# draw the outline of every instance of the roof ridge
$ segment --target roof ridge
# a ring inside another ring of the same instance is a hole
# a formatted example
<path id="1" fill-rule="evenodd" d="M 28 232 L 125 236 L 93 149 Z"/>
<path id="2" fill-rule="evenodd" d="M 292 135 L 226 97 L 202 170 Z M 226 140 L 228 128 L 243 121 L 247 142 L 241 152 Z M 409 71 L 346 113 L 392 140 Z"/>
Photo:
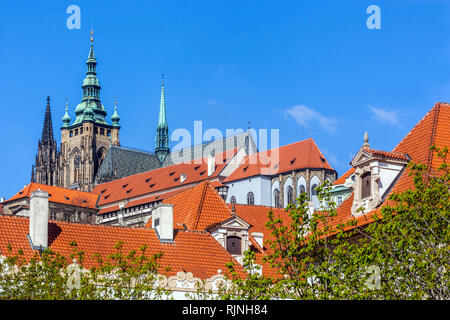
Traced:
<path id="1" fill-rule="evenodd" d="M 429 174 L 431 171 L 431 164 L 433 160 L 433 154 L 432 150 L 429 149 L 434 143 L 435 139 L 435 135 L 437 126 L 438 118 L 439 120 L 440 103 L 437 103 L 435 106 L 436 108 L 434 116 L 432 130 L 430 139 L 430 143 L 428 150 L 427 149 L 428 154 L 428 158 L 427 162 L 428 172 Z"/>
<path id="2" fill-rule="evenodd" d="M 437 106 L 440 103 L 436 103 L 433 107 L 433 108 L 428 111 L 411 129 L 398 143 L 392 150 L 393 151 L 398 148 L 401 143 L 409 136 L 414 129 L 420 125 Z"/>
<path id="3" fill-rule="evenodd" d="M 203 183 L 203 187 L 201 196 L 199 204 L 196 212 L 194 224 L 194 230 L 196 230 L 200 219 L 201 212 L 206 195 L 206 193 L 208 186 L 208 181 L 204 181 Z"/>

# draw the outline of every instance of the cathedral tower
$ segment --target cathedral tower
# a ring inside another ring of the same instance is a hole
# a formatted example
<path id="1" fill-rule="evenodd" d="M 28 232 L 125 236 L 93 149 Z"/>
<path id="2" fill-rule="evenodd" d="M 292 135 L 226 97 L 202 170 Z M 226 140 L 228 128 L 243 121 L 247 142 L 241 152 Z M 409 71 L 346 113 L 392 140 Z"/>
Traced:
<path id="1" fill-rule="evenodd" d="M 75 121 L 70 125 L 71 121 L 66 104 L 66 112 L 62 120 L 63 124 L 61 128 L 61 155 L 60 186 L 70 188 L 86 191 L 90 191 L 94 185 L 94 178 L 101 163 L 108 150 L 111 145 L 119 146 L 119 122 L 120 118 L 117 113 L 117 103 L 115 106 L 115 111 L 112 117 L 112 124 L 108 123 L 105 118 L 107 114 L 106 110 L 100 100 L 100 87 L 96 71 L 97 62 L 94 53 L 92 31 L 91 34 L 91 45 L 89 55 L 87 61 L 87 69 L 86 76 L 83 82 L 82 87 L 83 94 L 81 103 L 75 109 Z"/>
<path id="2" fill-rule="evenodd" d="M 161 96 L 160 103 L 159 118 L 157 126 L 157 133 L 155 141 L 156 145 L 155 149 L 155 153 L 158 157 L 160 162 L 163 163 L 165 158 L 170 152 L 169 144 L 169 140 L 168 125 L 166 115 L 165 97 L 164 88 L 164 74 L 162 75 Z"/>
<path id="3" fill-rule="evenodd" d="M 56 140 L 54 139 L 50 103 L 50 97 L 47 97 L 47 102 L 42 133 L 41 139 L 38 142 L 38 151 L 35 159 L 35 163 L 32 167 L 31 182 L 35 182 L 50 185 L 58 185 L 59 181 L 59 153 L 58 153 Z"/>

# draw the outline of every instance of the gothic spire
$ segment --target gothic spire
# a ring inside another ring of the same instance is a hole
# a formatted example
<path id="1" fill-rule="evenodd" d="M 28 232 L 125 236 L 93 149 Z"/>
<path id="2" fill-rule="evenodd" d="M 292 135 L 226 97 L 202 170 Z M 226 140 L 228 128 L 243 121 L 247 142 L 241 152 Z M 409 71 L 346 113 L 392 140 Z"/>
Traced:
<path id="1" fill-rule="evenodd" d="M 158 157 L 161 163 L 165 160 L 166 155 L 170 153 L 169 143 L 168 122 L 167 124 L 166 111 L 165 99 L 164 86 L 164 74 L 162 74 L 161 95 L 160 103 L 159 118 L 157 126 L 156 144 L 155 153 Z"/>
<path id="2" fill-rule="evenodd" d="M 40 142 L 44 145 L 49 145 L 53 143 L 54 141 L 51 112 L 50 103 L 50 97 L 47 97 L 47 103 L 45 115 L 44 122 L 41 139 Z"/>
<path id="3" fill-rule="evenodd" d="M 164 128 L 168 127 L 166 116 L 165 96 L 164 91 L 164 74 L 162 74 L 161 94 L 160 103 L 159 117 L 158 124 L 158 128 Z"/>

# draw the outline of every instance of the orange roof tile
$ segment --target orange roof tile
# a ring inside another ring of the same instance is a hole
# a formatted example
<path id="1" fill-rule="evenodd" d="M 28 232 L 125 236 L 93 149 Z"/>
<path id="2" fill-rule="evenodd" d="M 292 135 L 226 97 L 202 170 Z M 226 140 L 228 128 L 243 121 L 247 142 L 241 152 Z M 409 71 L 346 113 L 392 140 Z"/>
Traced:
<path id="1" fill-rule="evenodd" d="M 147 254 L 162 253 L 160 273 L 168 275 L 175 275 L 178 271 L 192 272 L 194 276 L 205 279 L 217 274 L 218 269 L 226 271 L 226 263 L 234 261 L 237 266 L 238 273 L 242 275 L 244 271 L 228 252 L 208 233 L 183 231 L 178 229 L 175 234 L 174 243 L 160 243 L 154 229 L 116 227 L 49 221 L 49 248 L 56 252 L 69 258 L 72 251 L 71 243 L 75 241 L 79 249 L 85 252 L 85 258 L 84 267 L 88 268 L 96 265 L 95 254 L 99 254 L 105 260 L 109 254 L 114 252 L 113 246 L 119 241 L 123 241 L 123 252 L 127 253 L 133 250 L 138 250 L 143 244 L 148 246 Z M 0 249 L 2 255 L 9 256 L 16 254 L 19 249 L 23 250 L 25 258 L 29 260 L 36 252 L 31 249 L 27 236 L 29 229 L 29 219 L 24 217 L 6 216 L 0 216 Z M 8 243 L 13 248 L 11 253 L 8 249 Z M 172 268 L 169 272 L 164 271 L 166 267 Z"/>
<path id="2" fill-rule="evenodd" d="M 84 207 L 88 208 L 97 209 L 96 203 L 98 199 L 98 195 L 93 193 L 80 191 L 42 184 L 35 183 L 31 183 L 25 187 L 11 198 L 3 203 L 4 204 L 8 203 L 12 201 L 25 198 L 29 198 L 32 192 L 39 189 L 49 192 L 49 201 L 71 205 L 80 207 Z"/>
<path id="3" fill-rule="evenodd" d="M 173 204 L 173 219 L 174 223 L 185 224 L 188 230 L 197 231 L 205 231 L 207 227 L 227 219 L 231 216 L 231 212 L 223 199 L 211 185 L 209 182 L 205 181 L 185 191 L 163 200 L 163 203 Z M 151 221 L 148 221 L 147 227 L 151 227 Z"/>
<path id="4" fill-rule="evenodd" d="M 182 163 L 169 166 L 130 176 L 97 185 L 92 192 L 100 195 L 98 206 L 100 206 L 147 194 L 151 194 L 160 191 L 184 186 L 193 185 L 201 181 L 208 180 L 216 178 L 231 159 L 230 154 L 230 150 L 215 155 L 215 162 L 216 164 L 214 173 L 208 177 L 207 168 L 207 158 L 200 159 L 198 164 L 197 160 L 187 163 Z M 185 175 L 185 180 L 181 183 L 181 174 Z M 234 155 L 237 150 L 232 150 Z"/>
<path id="5" fill-rule="evenodd" d="M 310 168 L 321 168 L 334 170 L 329 164 L 317 146 L 312 138 L 301 141 L 273 149 L 253 154 L 247 156 L 239 167 L 228 177 L 223 182 L 228 182 L 238 180 L 257 175 L 272 175 L 299 169 Z"/>
<path id="6" fill-rule="evenodd" d="M 333 185 L 337 185 L 344 184 L 347 178 L 348 178 L 355 172 L 355 168 L 352 167 L 345 173 L 338 178 L 333 184 Z"/>

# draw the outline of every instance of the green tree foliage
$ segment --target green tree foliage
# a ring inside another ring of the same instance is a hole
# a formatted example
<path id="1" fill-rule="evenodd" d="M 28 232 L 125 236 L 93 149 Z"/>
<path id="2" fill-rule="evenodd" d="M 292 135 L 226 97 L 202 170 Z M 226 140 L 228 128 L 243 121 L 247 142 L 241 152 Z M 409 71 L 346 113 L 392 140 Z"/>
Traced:
<path id="1" fill-rule="evenodd" d="M 73 252 L 70 256 L 72 263 L 68 264 L 68 258 L 48 249 L 36 254 L 28 262 L 24 257 L 23 251 L 19 250 L 15 255 L 10 248 L 9 257 L 0 262 L 0 299 L 43 299 L 47 300 L 58 299 L 153 299 L 170 298 L 171 292 L 163 286 L 159 286 L 161 278 L 158 273 L 161 254 L 146 255 L 147 246 L 142 246 L 138 252 L 132 251 L 127 254 L 123 253 L 123 242 L 119 242 L 114 245 L 115 251 L 104 260 L 98 253 L 95 257 L 98 265 L 87 270 L 83 266 L 85 253 L 77 248 L 77 243 L 70 243 Z"/>
<path id="2" fill-rule="evenodd" d="M 265 241 L 269 249 L 263 260 L 278 271 L 278 277 L 272 278 L 250 271 L 255 269 L 255 254 L 251 250 L 245 253 L 244 266 L 249 271 L 245 279 L 240 279 L 234 271 L 234 264 L 229 265 L 229 269 L 232 273 L 232 285 L 220 293 L 221 299 L 426 299 L 450 299 L 449 266 L 450 222 L 449 197 L 449 170 L 446 161 L 447 149 L 432 148 L 442 163 L 435 172 L 422 164 L 409 163 L 407 167 L 415 187 L 402 193 L 393 193 L 381 210 L 381 214 L 374 217 L 375 222 L 363 227 L 357 226 L 356 219 L 342 224 L 337 219 L 336 206 L 329 197 L 330 186 L 326 183 L 318 188 L 319 199 L 326 204 L 318 212 L 309 213 L 307 194 L 300 195 L 295 204 L 286 208 L 289 218 L 282 218 L 269 211 L 266 226 L 273 237 Z"/>

